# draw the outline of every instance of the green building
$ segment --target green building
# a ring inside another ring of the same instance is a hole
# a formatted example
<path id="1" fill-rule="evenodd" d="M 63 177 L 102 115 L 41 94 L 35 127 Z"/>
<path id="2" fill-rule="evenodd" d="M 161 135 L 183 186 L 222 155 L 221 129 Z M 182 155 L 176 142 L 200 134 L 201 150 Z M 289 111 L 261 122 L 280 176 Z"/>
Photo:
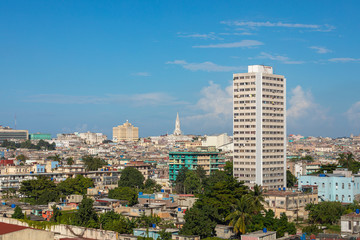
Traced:
<path id="1" fill-rule="evenodd" d="M 52 139 L 51 134 L 39 133 L 32 133 L 34 134 L 29 134 L 29 139 L 32 140 L 50 140 Z"/>
<path id="2" fill-rule="evenodd" d="M 188 168 L 190 170 L 196 170 L 197 167 L 200 166 L 206 171 L 206 175 L 210 175 L 212 171 L 219 170 L 225 163 L 224 157 L 220 152 L 216 151 L 201 151 L 197 152 L 169 152 L 169 177 L 170 181 L 175 181 L 177 176 L 180 169 L 184 167 Z"/>

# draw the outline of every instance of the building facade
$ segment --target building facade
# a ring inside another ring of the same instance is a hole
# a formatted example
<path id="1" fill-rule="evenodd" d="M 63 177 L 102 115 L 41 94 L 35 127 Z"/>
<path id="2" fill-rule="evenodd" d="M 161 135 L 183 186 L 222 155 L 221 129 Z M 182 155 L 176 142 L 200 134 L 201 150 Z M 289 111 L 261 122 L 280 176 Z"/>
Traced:
<path id="1" fill-rule="evenodd" d="M 27 140 L 29 139 L 29 135 L 28 130 L 16 130 L 8 127 L 4 127 L 0 126 L 0 142 L 4 141 L 5 140 Z"/>
<path id="2" fill-rule="evenodd" d="M 134 127 L 132 124 L 127 121 L 123 124 L 113 128 L 113 140 L 114 142 L 125 141 L 137 141 L 139 137 L 138 128 L 139 127 Z"/>
<path id="3" fill-rule="evenodd" d="M 359 200 L 360 190 L 360 175 L 354 175 L 350 176 L 344 173 L 334 171 L 333 174 L 305 175 L 299 177 L 298 184 L 299 189 L 303 189 L 305 187 L 314 185 L 318 187 L 318 195 L 319 201 L 339 201 L 343 203 L 351 203 L 355 200 Z"/>
<path id="4" fill-rule="evenodd" d="M 197 152 L 169 152 L 169 181 L 175 181 L 180 169 L 184 167 L 188 168 L 190 170 L 196 170 L 199 165 L 206 171 L 206 175 L 210 175 L 212 171 L 218 170 L 222 166 L 225 164 L 224 157 L 217 151 L 201 151 Z"/>
<path id="5" fill-rule="evenodd" d="M 33 133 L 29 135 L 29 139 L 32 140 L 50 140 L 52 139 L 51 134 L 43 133 Z"/>
<path id="6" fill-rule="evenodd" d="M 253 65 L 248 67 L 248 73 L 243 73 L 233 74 L 233 120 L 234 142 L 234 177 L 250 186 L 257 184 L 269 189 L 286 186 L 286 82 L 285 76 L 273 74 L 273 67 L 258 65 Z"/>

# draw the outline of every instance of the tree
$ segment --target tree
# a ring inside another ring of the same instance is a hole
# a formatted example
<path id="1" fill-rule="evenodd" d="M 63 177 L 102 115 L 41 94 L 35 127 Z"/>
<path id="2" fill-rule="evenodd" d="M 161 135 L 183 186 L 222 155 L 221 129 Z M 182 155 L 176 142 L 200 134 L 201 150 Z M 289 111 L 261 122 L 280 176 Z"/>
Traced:
<path id="1" fill-rule="evenodd" d="M 201 180 L 199 176 L 193 171 L 187 171 L 186 176 L 186 178 L 184 184 L 184 189 L 185 189 L 184 193 L 189 193 L 193 194 L 200 193 L 201 189 Z"/>
<path id="2" fill-rule="evenodd" d="M 214 235 L 214 230 L 216 225 L 215 221 L 211 219 L 207 212 L 201 211 L 200 209 L 196 208 L 192 208 L 188 210 L 187 209 L 185 216 L 184 215 L 185 222 L 184 226 L 180 229 L 180 234 L 185 235 L 199 235 L 201 239 L 202 238 L 210 237 Z"/>
<path id="3" fill-rule="evenodd" d="M 277 224 L 276 237 L 279 238 L 284 236 L 285 232 L 287 232 L 290 234 L 295 234 L 296 232 L 296 228 L 294 223 L 290 223 L 289 224 L 288 219 L 285 213 L 282 213 L 279 220 Z"/>
<path id="4" fill-rule="evenodd" d="M 176 176 L 175 187 L 175 191 L 180 194 L 183 193 L 185 193 L 185 185 L 184 185 L 187 175 L 185 174 L 189 171 L 188 168 L 184 167 L 182 167 L 179 171 L 177 177 Z"/>
<path id="5" fill-rule="evenodd" d="M 84 156 L 83 155 L 82 160 L 84 163 L 85 167 L 87 171 L 95 171 L 104 166 L 107 165 L 107 162 L 104 160 L 97 157 L 90 156 L 88 155 L 89 156 Z"/>
<path id="6" fill-rule="evenodd" d="M 308 155 L 304 156 L 306 157 L 301 157 L 300 160 L 306 160 L 308 162 L 313 162 L 314 160 L 312 156 Z"/>
<path id="7" fill-rule="evenodd" d="M 225 164 L 224 169 L 225 173 L 230 176 L 233 176 L 233 161 L 227 161 Z"/>
<path id="8" fill-rule="evenodd" d="M 59 220 L 62 215 L 61 210 L 60 212 L 59 208 L 55 207 L 57 206 L 55 205 L 52 206 L 53 214 L 50 220 L 52 222 L 59 222 Z"/>
<path id="9" fill-rule="evenodd" d="M 98 216 L 94 209 L 93 208 L 93 200 L 88 198 L 83 198 L 83 199 L 79 205 L 79 208 L 74 217 L 74 224 L 78 226 L 89 227 L 95 228 L 98 227 Z"/>
<path id="10" fill-rule="evenodd" d="M 68 178 L 64 181 L 60 182 L 57 187 L 59 191 L 62 195 L 62 197 L 67 196 L 73 194 L 77 194 L 84 195 L 87 193 L 87 189 L 91 187 L 94 187 L 94 183 L 92 178 L 86 178 L 81 175 L 78 175 L 74 178 Z"/>
<path id="11" fill-rule="evenodd" d="M 145 182 L 144 186 L 146 190 L 148 190 L 152 192 L 156 191 L 157 192 L 161 190 L 162 186 L 156 183 L 156 181 L 152 179 L 147 179 Z"/>
<path id="12" fill-rule="evenodd" d="M 22 209 L 18 206 L 16 206 L 14 210 L 14 215 L 13 213 L 12 218 L 19 219 L 24 219 L 25 215 L 23 214 Z"/>
<path id="13" fill-rule="evenodd" d="M 126 200 L 131 207 L 137 203 L 138 203 L 138 194 L 136 190 L 132 188 L 128 187 L 119 187 L 109 191 L 109 198 L 117 199 L 122 200 Z"/>
<path id="14" fill-rule="evenodd" d="M 24 162 L 28 159 L 25 155 L 21 154 L 17 156 L 16 155 L 16 159 L 22 162 Z"/>
<path id="15" fill-rule="evenodd" d="M 71 165 L 70 166 L 74 164 L 74 161 L 72 157 L 70 157 L 66 159 L 66 160 L 67 165 Z"/>
<path id="16" fill-rule="evenodd" d="M 288 169 L 286 173 L 287 187 L 290 188 L 294 187 L 297 182 L 297 180 L 295 176 L 294 176 Z"/>
<path id="17" fill-rule="evenodd" d="M 260 186 L 256 184 L 255 185 L 253 191 L 250 192 L 251 197 L 252 201 L 251 202 L 253 206 L 253 209 L 255 213 L 258 213 L 264 209 L 263 204 L 265 201 L 263 194 L 263 192 Z"/>
<path id="18" fill-rule="evenodd" d="M 144 185 L 144 181 L 145 179 L 143 175 L 140 171 L 135 168 L 131 167 L 127 167 L 121 172 L 121 176 L 119 181 L 118 184 L 119 187 L 128 187 L 141 189 Z"/>
<path id="19" fill-rule="evenodd" d="M 170 240 L 172 239 L 172 235 L 171 232 L 166 232 L 166 229 L 162 229 L 158 234 L 159 234 L 160 240 Z"/>
<path id="20" fill-rule="evenodd" d="M 316 204 L 308 204 L 305 209 L 305 210 L 309 211 L 309 219 L 310 223 L 321 224 L 333 224 L 337 222 L 340 218 L 344 211 L 344 209 L 341 204 L 340 202 L 333 202 L 326 201 Z"/>
<path id="21" fill-rule="evenodd" d="M 25 195 L 26 197 L 26 201 L 30 202 L 32 204 L 46 204 L 50 202 L 53 202 L 58 201 L 59 197 L 59 193 L 57 189 L 56 184 L 47 177 L 45 176 L 38 176 L 37 179 L 32 180 L 28 180 L 21 182 L 21 186 L 20 187 L 19 192 Z"/>
<path id="22" fill-rule="evenodd" d="M 229 225 L 234 227 L 233 228 L 235 233 L 240 234 L 245 234 L 246 232 L 246 225 L 250 223 L 252 210 L 251 207 L 249 207 L 248 203 L 250 199 L 249 200 L 248 196 L 245 195 L 240 198 L 236 207 L 236 210 L 226 217 L 226 220 L 230 220 Z"/>
<path id="23" fill-rule="evenodd" d="M 127 219 L 123 216 L 114 212 L 115 211 L 110 211 L 100 216 L 100 221 L 101 229 L 108 230 L 110 230 L 118 232 L 121 234 L 130 234 L 134 231 L 132 229 L 136 227 L 134 221 Z"/>

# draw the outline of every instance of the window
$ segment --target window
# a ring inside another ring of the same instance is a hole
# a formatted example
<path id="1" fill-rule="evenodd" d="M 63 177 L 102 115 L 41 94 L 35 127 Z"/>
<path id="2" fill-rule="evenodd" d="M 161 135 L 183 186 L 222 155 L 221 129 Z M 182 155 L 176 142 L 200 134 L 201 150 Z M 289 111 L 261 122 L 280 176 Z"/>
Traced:
<path id="1" fill-rule="evenodd" d="M 348 221 L 348 229 L 351 230 L 351 221 Z"/>
<path id="2" fill-rule="evenodd" d="M 344 185 L 346 184 L 342 183 L 342 189 L 344 189 Z"/>
<path id="3" fill-rule="evenodd" d="M 338 201 L 339 200 L 338 195 L 337 193 L 336 195 L 336 201 Z"/>
<path id="4" fill-rule="evenodd" d="M 349 189 L 351 189 L 351 183 L 349 183 L 348 186 Z"/>

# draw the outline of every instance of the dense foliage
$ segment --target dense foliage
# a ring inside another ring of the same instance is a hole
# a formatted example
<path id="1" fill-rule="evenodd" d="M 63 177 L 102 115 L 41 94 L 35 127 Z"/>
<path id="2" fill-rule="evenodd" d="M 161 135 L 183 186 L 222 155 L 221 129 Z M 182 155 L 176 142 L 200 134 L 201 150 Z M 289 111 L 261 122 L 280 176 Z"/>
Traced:
<path id="1" fill-rule="evenodd" d="M 4 147 L 10 149 L 24 148 L 29 149 L 34 149 L 39 150 L 43 149 L 48 150 L 55 150 L 56 148 L 56 144 L 54 143 L 51 144 L 46 141 L 42 140 L 39 141 L 36 145 L 31 143 L 30 139 L 21 143 L 16 143 L 12 141 L 4 140 L 1 145 L 1 147 Z"/>
<path id="2" fill-rule="evenodd" d="M 290 188 L 294 187 L 297 183 L 297 179 L 288 169 L 286 173 L 287 187 Z"/>
<path id="3" fill-rule="evenodd" d="M 121 176 L 119 181 L 118 184 L 119 187 L 127 187 L 141 189 L 144 187 L 144 181 L 145 179 L 142 173 L 138 170 L 132 167 L 127 167 L 121 172 Z"/>
<path id="4" fill-rule="evenodd" d="M 80 226 L 92 228 L 98 228 L 99 226 L 99 219 L 97 214 L 93 208 L 93 200 L 88 198 L 84 198 L 81 202 L 78 207 L 79 207 L 78 211 L 74 214 L 73 224 L 77 226 Z"/>
<path id="5" fill-rule="evenodd" d="M 62 182 L 57 185 L 49 178 L 45 176 L 38 176 L 37 179 L 31 180 L 22 181 L 19 192 L 25 196 L 25 201 L 34 204 L 46 204 L 50 202 L 55 202 L 64 197 L 73 194 L 86 194 L 87 188 L 94 186 L 93 180 L 89 178 L 86 178 L 80 175 L 75 178 L 69 178 Z"/>
<path id="6" fill-rule="evenodd" d="M 124 200 L 128 201 L 128 205 L 132 206 L 136 204 L 138 201 L 138 193 L 135 189 L 128 187 L 117 187 L 117 188 L 110 190 L 108 196 L 113 199 Z"/>
<path id="7" fill-rule="evenodd" d="M 265 216 L 262 215 L 264 198 L 263 197 L 261 188 L 256 184 L 252 191 L 242 183 L 237 181 L 232 175 L 232 171 L 229 167 L 226 171 L 216 171 L 210 176 L 202 179 L 196 171 L 192 171 L 185 169 L 179 172 L 180 179 L 177 179 L 176 184 L 180 185 L 177 190 L 185 193 L 196 192 L 199 198 L 191 209 L 187 210 L 185 216 L 185 224 L 181 230 L 181 234 L 188 235 L 198 235 L 202 238 L 211 237 L 215 236 L 215 226 L 218 224 L 232 225 L 236 234 L 243 234 L 252 231 L 260 230 L 265 227 L 278 232 L 278 237 L 283 236 L 285 232 L 294 233 L 296 232 L 294 224 L 288 222 L 286 215 L 284 215 L 279 219 L 275 218 L 273 211 L 266 212 Z M 192 182 L 192 185 L 187 184 L 188 181 Z M 193 184 L 195 182 L 201 186 Z"/>
<path id="8" fill-rule="evenodd" d="M 82 159 L 83 163 L 84 161 L 85 169 L 88 171 L 95 171 L 104 166 L 107 165 L 107 162 L 104 160 L 100 158 L 91 156 L 87 155 L 89 156 L 83 156 Z"/>
<path id="9" fill-rule="evenodd" d="M 334 202 L 324 201 L 326 202 L 321 202 L 317 204 L 308 204 L 305 209 L 309 211 L 309 222 L 313 224 L 327 224 L 331 225 L 336 223 L 341 217 L 344 214 L 352 212 L 359 208 L 360 208 L 359 204 L 356 201 L 352 204 L 347 205 L 343 205 L 339 202 Z"/>
<path id="10" fill-rule="evenodd" d="M 60 182 L 57 187 L 58 187 L 58 191 L 60 192 L 63 197 L 66 196 L 74 194 L 78 194 L 83 195 L 87 193 L 87 188 L 92 187 L 94 187 L 94 183 L 92 179 L 83 177 L 82 175 L 78 175 L 74 178 L 68 178 L 64 181 Z"/>
<path id="11" fill-rule="evenodd" d="M 22 209 L 18 206 L 16 206 L 14 210 L 14 214 L 12 214 L 12 218 L 19 219 L 24 219 L 25 215 L 23 214 Z"/>

